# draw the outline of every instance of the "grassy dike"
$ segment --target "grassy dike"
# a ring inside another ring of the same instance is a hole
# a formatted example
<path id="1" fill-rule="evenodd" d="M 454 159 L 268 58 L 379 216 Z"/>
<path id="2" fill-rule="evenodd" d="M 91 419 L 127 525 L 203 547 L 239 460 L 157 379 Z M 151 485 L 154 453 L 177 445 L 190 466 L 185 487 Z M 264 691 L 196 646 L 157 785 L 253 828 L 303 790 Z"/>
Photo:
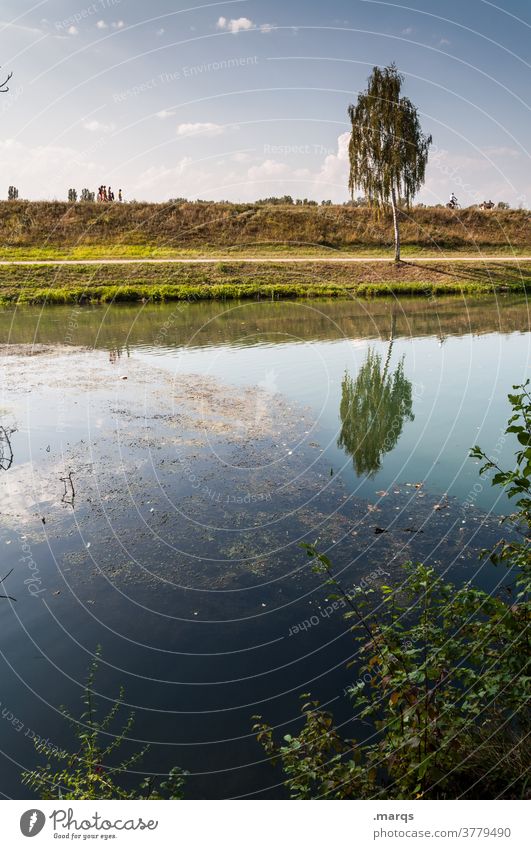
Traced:
<path id="1" fill-rule="evenodd" d="M 38 202 L 0 200 L 0 242 L 2 259 L 83 259 L 108 257 L 151 258 L 234 255 L 235 260 L 252 255 L 316 255 L 325 253 L 363 255 L 393 255 L 393 224 L 389 210 L 376 215 L 366 207 L 245 204 L 202 202 L 100 204 L 96 203 Z M 472 208 L 455 211 L 431 207 L 414 207 L 400 213 L 401 239 L 404 255 L 413 255 L 462 252 L 493 256 L 530 252 L 531 220 L 529 210 L 482 210 Z"/>
<path id="2" fill-rule="evenodd" d="M 397 266 L 393 263 L 375 263 L 369 260 L 362 264 L 335 263 L 293 264 L 253 264 L 241 262 L 222 262 L 211 265 L 166 264 L 102 265 L 0 265 L 0 304 L 54 304 L 152 301 L 300 297 L 383 296 L 393 294 L 431 297 L 435 295 L 456 294 L 491 294 L 495 292 L 523 292 L 531 290 L 531 262 L 508 263 L 503 261 L 425 264 L 408 261 Z"/>

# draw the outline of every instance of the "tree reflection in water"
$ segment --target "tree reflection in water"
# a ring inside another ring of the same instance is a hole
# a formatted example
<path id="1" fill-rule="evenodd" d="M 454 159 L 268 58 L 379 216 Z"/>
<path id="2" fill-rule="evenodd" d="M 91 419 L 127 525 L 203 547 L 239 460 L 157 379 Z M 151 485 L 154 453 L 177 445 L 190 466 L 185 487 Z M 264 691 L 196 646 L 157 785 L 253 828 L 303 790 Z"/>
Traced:
<path id="1" fill-rule="evenodd" d="M 337 444 L 352 456 L 356 474 L 373 476 L 380 470 L 383 456 L 395 447 L 402 432 L 404 422 L 414 420 L 412 409 L 412 384 L 404 375 L 404 357 L 392 372 L 389 368 L 392 348 L 391 340 L 385 364 L 382 370 L 382 357 L 370 347 L 366 359 L 355 380 L 346 371 L 342 383 L 342 395 L 340 408 L 341 428 Z"/>

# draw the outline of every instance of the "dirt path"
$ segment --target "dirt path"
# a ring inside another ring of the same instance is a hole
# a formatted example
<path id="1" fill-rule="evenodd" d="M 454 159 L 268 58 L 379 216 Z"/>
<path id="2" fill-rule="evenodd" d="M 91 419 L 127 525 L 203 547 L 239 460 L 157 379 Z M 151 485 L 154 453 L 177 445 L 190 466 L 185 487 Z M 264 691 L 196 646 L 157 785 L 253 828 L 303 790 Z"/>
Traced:
<path id="1" fill-rule="evenodd" d="M 174 264 L 193 265 L 197 264 L 212 265 L 225 262 L 255 264 L 287 264 L 294 263 L 298 264 L 315 263 L 321 264 L 336 263 L 357 263 L 361 264 L 380 263 L 394 264 L 394 260 L 388 257 L 358 257 L 346 255 L 339 256 L 303 257 L 298 256 L 288 257 L 267 257 L 223 256 L 202 258 L 112 258 L 64 260 L 60 259 L 38 260 L 0 260 L 0 266 L 66 266 L 89 265 Z M 516 262 L 531 262 L 531 256 L 489 256 L 477 255 L 451 256 L 442 255 L 426 257 L 406 257 L 402 260 L 402 264 L 415 263 L 450 262 Z"/>

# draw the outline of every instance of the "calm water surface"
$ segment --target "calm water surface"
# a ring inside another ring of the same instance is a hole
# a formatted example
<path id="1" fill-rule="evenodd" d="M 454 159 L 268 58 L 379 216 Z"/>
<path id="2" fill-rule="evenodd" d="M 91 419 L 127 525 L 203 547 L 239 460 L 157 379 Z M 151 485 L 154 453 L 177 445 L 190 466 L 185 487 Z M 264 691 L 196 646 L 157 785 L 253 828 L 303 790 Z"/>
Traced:
<path id="1" fill-rule="evenodd" d="M 63 746 L 72 741 L 56 707 L 79 708 L 83 675 L 97 643 L 104 649 L 96 686 L 107 706 L 121 683 L 137 715 L 134 738 L 153 743 L 144 767 L 159 773 L 176 763 L 190 771 L 189 797 L 280 796 L 279 775 L 266 763 L 251 733 L 252 714 L 260 713 L 286 733 L 296 722 L 299 692 L 309 691 L 332 706 L 340 722 L 349 722 L 349 703 L 342 693 L 356 672 L 344 670 L 354 646 L 340 617 L 326 615 L 326 590 L 308 569 L 298 542 L 319 538 L 345 583 L 400 581 L 400 562 L 428 558 L 457 581 L 471 578 L 492 589 L 504 578 L 478 562 L 478 551 L 498 538 L 497 516 L 508 506 L 488 481 L 481 484 L 468 449 L 477 442 L 503 464 L 511 462 L 515 446 L 503 437 L 510 387 L 526 378 L 529 370 L 529 313 L 525 297 L 438 300 L 222 303 L 66 308 L 28 308 L 0 312 L 0 343 L 10 343 L 13 356 L 3 353 L 0 417 L 12 444 L 2 443 L 0 550 L 2 575 L 13 569 L 3 588 L 18 601 L 2 601 L 1 793 L 20 797 L 19 770 L 34 763 L 33 734 Z M 70 355 L 40 347 L 59 345 L 77 349 Z M 73 471 L 74 493 L 60 478 Z M 192 398 L 196 417 L 182 410 Z M 293 634 L 294 625 L 316 623 Z M 370 578 L 384 568 L 387 578 Z"/>

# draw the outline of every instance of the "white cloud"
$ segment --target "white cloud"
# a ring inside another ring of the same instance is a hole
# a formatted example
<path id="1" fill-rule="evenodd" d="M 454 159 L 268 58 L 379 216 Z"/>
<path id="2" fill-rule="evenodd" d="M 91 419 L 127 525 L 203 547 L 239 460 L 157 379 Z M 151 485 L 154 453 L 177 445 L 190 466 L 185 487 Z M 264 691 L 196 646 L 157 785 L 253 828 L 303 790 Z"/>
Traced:
<path id="1" fill-rule="evenodd" d="M 86 154 L 77 149 L 57 145 L 41 146 L 43 145 L 30 146 L 13 139 L 0 142 L 0 157 L 7 174 L 16 174 L 16 184 L 19 188 L 21 196 L 36 199 L 57 197 L 66 199 L 66 191 L 69 186 L 96 186 L 100 176 L 100 166 L 93 161 L 90 153 Z"/>
<path id="2" fill-rule="evenodd" d="M 241 17 L 237 19 L 228 19 L 224 17 L 219 17 L 217 24 L 217 29 L 226 30 L 234 34 L 235 34 L 241 31 L 246 31 L 255 28 L 255 24 L 250 19 L 245 17 Z"/>
<path id="3" fill-rule="evenodd" d="M 160 37 L 161 36 L 165 33 L 165 29 L 161 27 L 161 28 L 156 31 L 156 35 Z"/>
<path id="4" fill-rule="evenodd" d="M 531 185 L 526 186 L 518 172 L 518 157 L 507 153 L 513 148 L 487 148 L 480 152 L 468 154 L 455 153 L 444 149 L 435 150 L 430 156 L 428 165 L 426 183 L 421 193 L 420 199 L 428 203 L 437 203 L 446 202 L 451 191 L 455 192 L 462 206 L 477 203 L 490 198 L 496 202 L 503 200 L 517 206 L 522 197 L 529 196 Z M 494 162 L 489 162 L 488 156 L 492 158 Z"/>
<path id="5" fill-rule="evenodd" d="M 176 111 L 163 109 L 156 113 L 156 115 L 159 119 L 164 120 L 170 117 L 173 117 L 176 113 L 174 112 Z"/>
<path id="6" fill-rule="evenodd" d="M 265 24 L 261 24 L 259 28 L 262 33 L 267 34 L 271 33 L 274 29 L 274 25 L 267 23 L 263 23 Z"/>
<path id="7" fill-rule="evenodd" d="M 107 133 L 112 132 L 115 128 L 115 124 L 105 124 L 100 122 L 96 120 L 91 120 L 84 123 L 83 127 L 90 132 L 96 132 Z"/>
<path id="8" fill-rule="evenodd" d="M 429 164 L 439 172 L 448 175 L 452 175 L 458 172 L 468 173 L 473 172 L 475 173 L 489 170 L 492 166 L 484 156 L 454 153 L 442 148 L 430 151 Z"/>
<path id="9" fill-rule="evenodd" d="M 406 35 L 407 36 L 412 34 L 413 32 L 413 28 L 411 27 L 407 27 L 403 29 L 402 28 L 401 33 L 402 35 Z"/>
<path id="10" fill-rule="evenodd" d="M 515 158 L 519 158 L 521 155 L 521 151 L 517 150 L 519 149 L 503 146 L 496 147 L 488 147 L 483 149 L 484 154 L 490 157 Z"/>
<path id="11" fill-rule="evenodd" d="M 77 36 L 79 33 L 79 31 L 77 27 L 73 25 L 69 27 L 67 31 L 69 35 L 73 36 Z"/>
<path id="12" fill-rule="evenodd" d="M 438 42 L 438 47 L 446 47 L 451 45 L 451 42 L 447 39 L 443 37 L 444 38 L 440 38 Z"/>
<path id="13" fill-rule="evenodd" d="M 150 197 L 154 198 L 159 197 L 175 196 L 183 191 L 187 194 L 193 190 L 191 186 L 196 182 L 198 178 L 196 173 L 190 173 L 189 169 L 193 161 L 190 157 L 183 157 L 174 167 L 170 168 L 163 166 L 152 166 L 141 173 L 135 181 L 134 188 L 135 193 L 145 193 Z M 182 179 L 188 170 L 189 184 L 182 186 Z M 172 186 L 174 180 L 179 182 L 179 191 L 177 188 L 177 182 L 174 190 Z"/>
<path id="14" fill-rule="evenodd" d="M 117 20 L 119 21 L 112 22 L 111 27 L 115 29 L 121 29 L 125 27 L 125 22 L 122 20 Z"/>
<path id="15" fill-rule="evenodd" d="M 348 152 L 349 132 L 343 132 L 337 139 L 335 152 L 318 156 L 311 144 L 308 157 L 278 156 L 261 159 L 251 151 L 234 152 L 204 162 L 184 156 L 175 166 L 151 167 L 139 174 L 133 174 L 128 185 L 128 196 L 156 201 L 178 196 L 218 200 L 225 198 L 243 201 L 251 201 L 264 196 L 289 194 L 295 197 L 308 197 L 316 200 L 329 199 L 340 204 L 348 199 Z M 494 201 L 505 200 L 518 206 L 516 190 L 511 190 L 508 173 L 504 179 L 483 156 L 454 156 L 443 150 L 443 163 L 438 163 L 436 153 L 430 162 L 427 184 L 418 199 L 428 203 L 445 202 L 453 188 L 464 206 L 478 199 L 472 193 L 476 190 L 481 193 L 480 201 L 491 196 Z M 531 185 L 518 185 L 518 192 L 531 197 Z M 515 168 L 518 164 L 517 159 L 509 158 L 507 167 Z M 461 181 L 465 182 L 469 190 L 465 190 Z"/>
<path id="16" fill-rule="evenodd" d="M 101 30 L 107 29 L 108 28 L 108 24 L 104 21 L 106 20 L 101 19 L 96 22 L 96 27 Z"/>
<path id="17" fill-rule="evenodd" d="M 337 200 L 346 200 L 346 188 L 348 180 L 348 145 L 351 133 L 345 132 L 338 137 L 336 153 L 328 154 L 317 169 L 310 167 L 293 168 L 293 165 L 276 159 L 268 159 L 247 169 L 247 180 L 250 185 L 250 199 L 262 194 L 273 195 L 286 193 L 298 197 L 308 197 L 318 199 L 333 197 Z"/>
<path id="18" fill-rule="evenodd" d="M 187 136 L 203 135 L 210 136 L 217 136 L 223 134 L 225 130 L 224 126 L 209 122 L 199 122 L 195 123 L 183 123 L 178 125 L 177 130 L 177 135 L 182 137 Z"/>
<path id="19" fill-rule="evenodd" d="M 334 188 L 340 185 L 346 186 L 348 181 L 349 162 L 348 153 L 348 149 L 350 138 L 350 132 L 346 131 L 339 136 L 337 142 L 337 152 L 326 156 L 322 166 L 316 178 L 316 183 L 324 187 Z"/>
<path id="20" fill-rule="evenodd" d="M 290 194 L 295 197 L 307 197 L 315 199 L 332 198 L 339 203 L 347 199 L 347 189 L 349 165 L 348 150 L 350 132 L 344 132 L 338 137 L 336 152 L 327 154 L 320 164 L 294 168 L 292 163 L 270 158 L 253 165 L 247 169 L 247 178 L 245 182 L 249 184 L 248 199 L 251 200 L 264 194 L 269 195 Z M 312 150 L 310 145 L 310 156 Z"/>
<path id="21" fill-rule="evenodd" d="M 292 169 L 285 163 L 269 159 L 258 165 L 253 166 L 248 169 L 247 175 L 249 180 L 253 182 L 262 182 L 270 180 L 277 180 L 282 177 L 289 177 L 292 173 Z"/>

